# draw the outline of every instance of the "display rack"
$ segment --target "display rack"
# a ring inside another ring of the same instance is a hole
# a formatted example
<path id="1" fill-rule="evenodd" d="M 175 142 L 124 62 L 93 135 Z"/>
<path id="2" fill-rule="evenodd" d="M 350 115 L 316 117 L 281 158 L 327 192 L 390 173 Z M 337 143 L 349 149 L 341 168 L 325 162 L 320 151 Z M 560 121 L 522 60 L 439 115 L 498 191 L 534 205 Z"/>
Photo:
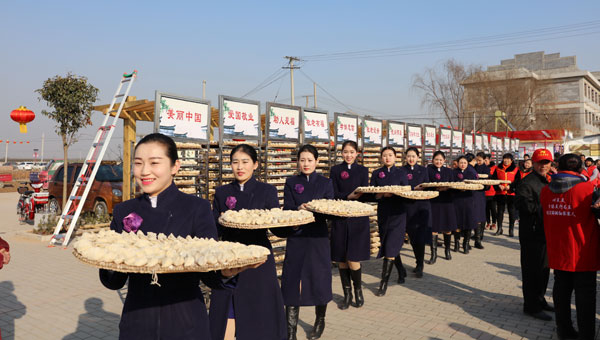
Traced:
<path id="1" fill-rule="evenodd" d="M 155 104 L 154 131 L 170 136 L 176 143 L 181 166 L 174 178 L 174 182 L 180 191 L 200 197 L 208 198 L 209 166 L 208 159 L 209 139 L 208 128 L 210 121 L 210 114 L 211 106 L 210 101 L 168 93 L 155 91 Z"/>
<path id="2" fill-rule="evenodd" d="M 343 161 L 342 152 L 342 145 L 344 141 L 349 140 L 353 141 L 358 143 L 358 116 L 351 114 L 339 113 L 335 112 L 334 115 L 334 154 L 331 158 L 333 165 L 341 163 Z"/>
<path id="3" fill-rule="evenodd" d="M 287 178 L 296 174 L 297 164 L 297 153 L 300 136 L 300 118 L 301 108 L 299 107 L 282 104 L 272 103 L 267 103 L 267 112 L 265 122 L 266 126 L 265 133 L 265 155 L 263 164 L 264 174 L 264 181 L 275 186 L 277 188 L 280 204 L 283 205 L 284 187 Z"/>
<path id="4" fill-rule="evenodd" d="M 220 185 L 221 172 L 220 171 L 220 161 L 221 157 L 220 153 L 219 142 L 217 141 L 212 141 L 209 143 L 208 156 L 208 177 L 209 179 L 207 185 L 207 199 L 211 202 L 213 202 L 216 187 Z M 229 154 L 223 157 L 226 158 L 225 164 L 229 163 Z M 230 174 L 233 175 L 233 173 Z"/>
<path id="5" fill-rule="evenodd" d="M 362 119 L 361 130 L 362 134 L 361 138 L 362 142 L 362 165 L 368 168 L 370 173 L 381 166 L 380 155 L 383 139 L 383 122 L 382 120 L 366 117 Z"/>
<path id="6" fill-rule="evenodd" d="M 406 137 L 405 139 L 406 131 L 406 124 L 402 122 L 392 121 L 387 121 L 387 146 L 391 146 L 396 150 L 397 158 L 397 166 L 402 166 L 404 158 L 404 152 L 406 145 Z"/>
<path id="7" fill-rule="evenodd" d="M 433 155 L 437 149 L 437 128 L 432 125 L 426 125 L 423 128 L 424 136 L 423 158 L 425 162 L 424 164 L 432 164 Z"/>
<path id="8" fill-rule="evenodd" d="M 406 124 L 406 128 L 407 142 L 408 147 L 415 147 L 419 150 L 420 160 L 420 165 L 426 165 L 425 160 L 423 156 L 423 128 L 421 125 L 411 124 Z"/>
<path id="9" fill-rule="evenodd" d="M 302 108 L 301 111 L 302 116 L 301 127 L 302 144 L 310 144 L 316 147 L 318 152 L 318 160 L 316 172 L 328 177 L 332 165 L 331 158 L 331 152 L 330 133 L 328 119 L 328 112 L 323 110 L 319 110 L 315 108 Z"/>
<path id="10" fill-rule="evenodd" d="M 444 126 L 440 126 L 439 131 L 439 140 L 438 144 L 439 146 L 439 150 L 443 152 L 446 156 L 446 165 L 449 166 L 451 165 L 453 160 L 451 151 L 452 149 L 452 129 Z"/>
<path id="11" fill-rule="evenodd" d="M 462 130 L 453 129 L 452 132 L 452 146 L 451 155 L 450 157 L 452 162 L 454 160 L 461 155 L 463 155 L 464 150 L 463 149 L 463 145 L 464 139 L 463 141 L 464 134 Z"/>
<path id="12" fill-rule="evenodd" d="M 218 158 L 220 175 L 218 178 L 218 186 L 225 184 L 233 180 L 234 177 L 229 157 L 232 149 L 239 144 L 247 144 L 256 148 L 260 156 L 260 147 L 262 140 L 260 117 L 260 102 L 246 99 L 222 95 L 219 95 L 219 131 Z M 256 170 L 255 176 L 261 172 L 259 159 L 259 169 Z"/>

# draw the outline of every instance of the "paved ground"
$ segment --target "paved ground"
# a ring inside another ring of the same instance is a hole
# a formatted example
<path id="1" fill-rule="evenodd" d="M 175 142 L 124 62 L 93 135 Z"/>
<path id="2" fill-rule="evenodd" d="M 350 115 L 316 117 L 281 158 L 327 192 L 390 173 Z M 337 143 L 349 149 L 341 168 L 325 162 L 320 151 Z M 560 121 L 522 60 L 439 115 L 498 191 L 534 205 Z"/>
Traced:
<path id="1" fill-rule="evenodd" d="M 391 284 L 385 297 L 377 297 L 373 294 L 378 285 L 381 261 L 372 260 L 364 264 L 365 306 L 359 309 L 353 307 L 345 311 L 338 310 L 335 304 L 341 300 L 341 289 L 336 269 L 334 273 L 334 301 L 330 303 L 326 320 L 327 326 L 322 339 L 555 339 L 554 322 L 543 322 L 523 315 L 522 310 L 518 239 L 504 236 L 488 236 L 484 240 L 485 250 L 474 250 L 468 255 L 454 253 L 452 262 L 441 259 L 433 266 L 426 265 L 424 278 L 418 280 L 409 274 L 405 285 Z M 0 271 L 0 327 L 3 339 L 113 339 L 118 337 L 118 325 L 122 303 L 122 294 L 104 288 L 99 282 L 97 270 L 80 263 L 71 255 L 71 249 L 47 248 L 46 244 L 23 237 L 18 232 L 29 228 L 16 223 L 15 205 L 18 197 L 15 193 L 0 194 L 0 217 L 4 222 L 0 228 L 0 235 L 11 243 L 12 262 Z M 299 339 L 303 339 L 313 326 L 314 310 L 305 306 L 300 313 Z M 402 252 L 405 264 L 410 272 L 415 264 L 409 247 Z M 391 280 L 398 278 L 395 269 Z M 551 302 L 550 288 L 547 299 Z"/>

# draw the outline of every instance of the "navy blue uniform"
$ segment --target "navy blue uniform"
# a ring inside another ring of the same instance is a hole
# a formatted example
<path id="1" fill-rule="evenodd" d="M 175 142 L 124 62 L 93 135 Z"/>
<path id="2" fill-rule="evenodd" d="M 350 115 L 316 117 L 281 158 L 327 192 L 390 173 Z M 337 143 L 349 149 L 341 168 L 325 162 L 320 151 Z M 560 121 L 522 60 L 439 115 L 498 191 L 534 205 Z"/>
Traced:
<path id="1" fill-rule="evenodd" d="M 431 244 L 431 206 L 429 200 L 416 200 L 404 199 L 407 213 L 407 232 L 411 240 L 411 243 L 422 244 Z M 403 168 L 406 172 L 409 185 L 414 189 L 418 184 L 430 182 L 428 171 L 425 167 L 418 165 L 411 166 L 407 164 Z"/>
<path id="2" fill-rule="evenodd" d="M 454 204 L 458 226 L 462 230 L 471 230 L 477 227 L 475 216 L 475 207 L 473 191 L 469 190 L 453 190 L 454 194 Z M 455 169 L 454 172 L 455 180 L 461 182 L 467 179 L 477 179 L 478 175 L 473 167 L 469 166 L 465 170 Z"/>
<path id="3" fill-rule="evenodd" d="M 333 261 L 340 262 L 352 261 L 357 262 L 368 260 L 370 257 L 370 228 L 369 217 L 337 218 L 332 220 L 331 245 L 331 257 Z M 368 168 L 355 163 L 350 166 L 345 162 L 332 167 L 330 173 L 330 177 L 332 181 L 334 190 L 334 198 L 347 200 L 348 195 L 352 193 L 358 186 L 368 186 Z"/>
<path id="4" fill-rule="evenodd" d="M 288 237 L 281 281 L 281 287 L 285 306 L 314 306 L 325 305 L 332 300 L 332 288 L 331 257 L 328 230 L 325 216 L 321 214 L 315 214 L 315 222 L 290 229 L 294 232 Z M 334 193 L 331 180 L 314 172 L 310 176 L 300 175 L 288 178 L 284 188 L 284 209 L 295 210 L 301 205 L 315 199 L 333 199 Z"/>
<path id="5" fill-rule="evenodd" d="M 200 279 L 213 289 L 223 288 L 221 276 L 215 272 L 203 273 L 158 274 L 158 281 L 161 286 L 151 284 L 151 274 L 129 274 L 104 270 L 100 270 L 100 280 L 108 289 L 121 289 L 129 278 L 128 292 L 125 301 L 119 326 L 121 339 L 208 339 L 210 335 L 209 322 L 203 296 L 199 287 Z M 123 218 L 131 213 L 139 215 L 143 220 L 139 230 L 145 233 L 151 232 L 184 237 L 217 238 L 217 231 L 208 201 L 181 192 L 173 184 L 158 195 L 156 208 L 152 208 L 148 195 L 145 194 L 114 206 L 113 217 L 110 228 L 117 232 L 123 232 Z"/>
<path id="6" fill-rule="evenodd" d="M 211 295 L 210 318 L 212 339 L 223 339 L 230 308 L 233 303 L 236 328 L 236 339 L 240 340 L 257 339 L 286 339 L 286 323 L 281 290 L 278 283 L 274 259 L 272 253 L 266 262 L 258 268 L 247 270 L 239 274 L 236 287 L 233 292 L 222 290 L 213 291 Z M 274 186 L 258 181 L 253 177 L 244 184 L 242 192 L 239 183 L 235 182 L 216 188 L 213 206 L 213 214 L 216 220 L 224 212 L 228 210 L 255 209 L 269 209 L 279 207 L 277 191 Z M 218 225 L 219 233 L 223 240 L 263 246 L 272 249 L 265 229 L 249 230 L 229 228 Z M 279 234 L 278 228 L 273 228 L 272 233 Z"/>
<path id="7" fill-rule="evenodd" d="M 457 228 L 456 214 L 453 202 L 453 196 L 451 190 L 439 191 L 439 196 L 431 200 L 430 199 L 432 218 L 432 231 L 436 233 L 449 232 L 456 230 Z M 452 169 L 443 166 L 438 168 L 432 164 L 427 166 L 430 182 L 454 182 L 454 174 Z"/>
<path id="8" fill-rule="evenodd" d="M 398 255 L 404 242 L 404 238 L 406 231 L 406 212 L 403 199 L 396 195 L 390 197 L 383 197 L 376 202 L 378 202 L 377 215 L 379 232 L 381 243 L 380 249 L 377 257 L 393 258 Z M 405 169 L 393 166 L 389 168 L 383 167 L 372 172 L 370 186 L 408 185 Z"/>
<path id="9" fill-rule="evenodd" d="M 485 187 L 484 189 L 476 191 L 475 190 L 473 194 L 475 202 L 475 219 L 477 223 L 482 223 L 486 222 L 486 202 L 485 191 L 489 188 Z M 490 171 L 489 167 L 484 164 L 480 165 L 475 165 L 474 170 L 479 174 L 485 174 L 489 175 Z"/>

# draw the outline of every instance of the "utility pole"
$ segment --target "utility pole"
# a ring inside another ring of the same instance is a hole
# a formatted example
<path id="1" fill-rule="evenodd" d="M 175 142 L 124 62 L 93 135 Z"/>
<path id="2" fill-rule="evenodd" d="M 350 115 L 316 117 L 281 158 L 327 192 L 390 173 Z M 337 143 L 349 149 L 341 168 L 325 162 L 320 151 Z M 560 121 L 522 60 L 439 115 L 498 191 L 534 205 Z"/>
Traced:
<path id="1" fill-rule="evenodd" d="M 307 96 L 304 96 L 306 100 L 306 104 L 305 107 L 308 107 L 309 103 L 309 99 L 310 95 L 305 95 Z"/>
<path id="2" fill-rule="evenodd" d="M 4 163 L 6 164 L 7 163 L 8 149 L 9 142 L 7 140 L 6 144 L 5 153 L 5 159 Z"/>
<path id="3" fill-rule="evenodd" d="M 41 155 L 41 163 L 45 162 L 44 161 L 44 147 L 45 139 L 45 135 L 46 134 L 42 133 L 42 138 Z"/>
<path id="4" fill-rule="evenodd" d="M 317 108 L 317 87 L 316 83 L 313 83 L 313 90 L 314 104 L 314 108 Z"/>
<path id="5" fill-rule="evenodd" d="M 300 61 L 300 59 L 296 57 L 290 56 L 285 56 L 284 58 L 288 59 L 289 66 L 285 67 L 281 67 L 284 69 L 290 69 L 291 92 L 291 105 L 294 105 L 294 84 L 293 71 L 294 69 L 298 69 L 301 67 L 295 66 L 293 65 L 295 60 L 296 61 Z"/>
<path id="6" fill-rule="evenodd" d="M 205 100 L 206 96 L 206 80 L 203 80 L 202 83 L 202 99 Z"/>

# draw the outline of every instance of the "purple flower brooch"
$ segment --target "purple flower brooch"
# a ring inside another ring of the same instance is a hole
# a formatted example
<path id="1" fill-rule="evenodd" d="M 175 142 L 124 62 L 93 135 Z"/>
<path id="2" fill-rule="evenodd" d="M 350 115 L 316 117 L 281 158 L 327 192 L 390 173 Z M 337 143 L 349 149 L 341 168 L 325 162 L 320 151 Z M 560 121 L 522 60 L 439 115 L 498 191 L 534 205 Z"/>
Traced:
<path id="1" fill-rule="evenodd" d="M 237 199 L 233 196 L 228 196 L 225 203 L 226 205 L 229 209 L 234 209 L 236 205 L 237 201 Z"/>
<path id="2" fill-rule="evenodd" d="M 143 220 L 139 215 L 134 212 L 132 212 L 124 218 L 123 219 L 123 230 L 127 231 L 128 232 L 137 232 L 142 224 Z"/>

